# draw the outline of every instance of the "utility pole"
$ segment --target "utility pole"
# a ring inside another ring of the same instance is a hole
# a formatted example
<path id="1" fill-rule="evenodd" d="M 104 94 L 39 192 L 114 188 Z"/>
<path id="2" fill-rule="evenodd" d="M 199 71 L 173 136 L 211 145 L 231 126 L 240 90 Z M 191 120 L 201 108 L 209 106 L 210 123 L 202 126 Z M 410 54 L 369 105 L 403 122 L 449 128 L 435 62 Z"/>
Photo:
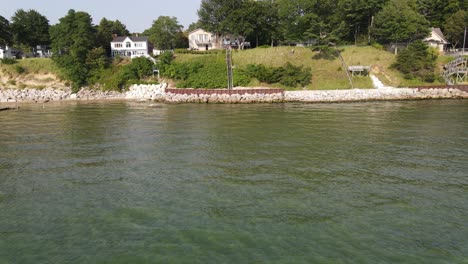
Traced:
<path id="1" fill-rule="evenodd" d="M 464 56 L 465 54 L 465 47 L 466 39 L 467 29 L 465 26 L 464 34 L 463 49 L 462 55 Z"/>
<path id="2" fill-rule="evenodd" d="M 232 60 L 232 54 L 231 47 L 229 46 L 226 51 L 226 57 L 227 69 L 228 89 L 231 90 L 233 89 L 233 77 Z"/>

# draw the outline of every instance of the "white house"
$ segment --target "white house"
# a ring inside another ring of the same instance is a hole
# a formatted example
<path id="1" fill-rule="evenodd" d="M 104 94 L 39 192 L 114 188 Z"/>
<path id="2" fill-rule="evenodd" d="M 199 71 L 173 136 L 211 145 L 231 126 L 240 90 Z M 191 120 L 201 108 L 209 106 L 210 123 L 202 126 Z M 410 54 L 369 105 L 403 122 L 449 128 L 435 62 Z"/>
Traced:
<path id="1" fill-rule="evenodd" d="M 444 47 L 449 44 L 449 43 L 442 32 L 440 28 L 431 28 L 431 32 L 429 36 L 423 40 L 431 47 L 437 48 L 440 52 L 444 52 Z"/>
<path id="2" fill-rule="evenodd" d="M 48 45 L 37 45 L 35 49 L 34 48 L 34 53 L 36 57 L 46 58 L 50 58 L 52 56 L 51 47 Z"/>
<path id="3" fill-rule="evenodd" d="M 8 46 L 3 46 L 5 47 L 0 46 L 0 59 L 9 58 L 15 58 L 19 57 L 22 53 L 20 50 L 12 48 Z"/>
<path id="4" fill-rule="evenodd" d="M 148 37 L 144 36 L 115 36 L 111 43 L 111 51 L 112 57 L 120 56 L 123 57 L 127 57 L 131 58 L 143 56 L 147 58 L 152 50 L 152 46 L 148 40 Z"/>

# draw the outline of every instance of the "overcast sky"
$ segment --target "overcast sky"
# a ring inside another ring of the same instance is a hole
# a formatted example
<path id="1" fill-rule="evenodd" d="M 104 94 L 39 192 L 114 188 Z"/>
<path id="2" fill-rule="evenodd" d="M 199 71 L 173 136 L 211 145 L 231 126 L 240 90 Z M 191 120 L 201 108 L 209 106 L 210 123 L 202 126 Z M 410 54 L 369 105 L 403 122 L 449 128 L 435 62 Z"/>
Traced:
<path id="1" fill-rule="evenodd" d="M 175 16 L 182 25 L 186 28 L 193 22 L 197 21 L 197 10 L 200 6 L 201 0 L 137 0 L 133 1 L 113 0 L 16 0 L 0 0 L 0 15 L 9 20 L 14 15 L 15 11 L 21 8 L 25 10 L 34 9 L 49 19 L 51 25 L 56 24 L 60 18 L 66 15 L 69 9 L 74 9 L 77 11 L 84 11 L 90 14 L 94 20 L 94 24 L 98 24 L 100 20 L 104 17 L 110 20 L 119 20 L 126 25 L 129 32 L 141 32 L 151 27 L 153 21 L 160 16 Z"/>

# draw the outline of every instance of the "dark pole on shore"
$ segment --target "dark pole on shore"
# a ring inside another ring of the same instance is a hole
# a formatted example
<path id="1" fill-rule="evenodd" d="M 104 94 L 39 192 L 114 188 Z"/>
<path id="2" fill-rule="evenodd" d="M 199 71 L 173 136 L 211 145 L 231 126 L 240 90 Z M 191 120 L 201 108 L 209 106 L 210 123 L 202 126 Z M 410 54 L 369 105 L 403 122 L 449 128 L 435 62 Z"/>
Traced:
<path id="1" fill-rule="evenodd" d="M 465 48 L 466 38 L 467 30 L 466 32 L 467 28 L 465 26 L 464 35 L 463 50 L 462 55 L 465 55 Z"/>

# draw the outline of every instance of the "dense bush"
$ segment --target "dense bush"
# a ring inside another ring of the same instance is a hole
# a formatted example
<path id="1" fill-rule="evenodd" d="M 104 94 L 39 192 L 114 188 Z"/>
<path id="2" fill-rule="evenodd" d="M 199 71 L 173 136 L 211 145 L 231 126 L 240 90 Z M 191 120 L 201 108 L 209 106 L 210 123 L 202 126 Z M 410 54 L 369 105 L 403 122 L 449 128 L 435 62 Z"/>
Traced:
<path id="1" fill-rule="evenodd" d="M 246 75 L 257 79 L 261 82 L 269 83 L 271 84 L 275 83 L 279 83 L 288 87 L 294 88 L 300 85 L 300 86 L 304 87 L 308 85 L 311 81 L 312 76 L 310 68 L 303 68 L 303 66 L 294 66 L 288 62 L 285 66 L 275 68 L 271 67 L 267 67 L 261 64 L 259 65 L 251 64 L 246 67 L 245 71 Z"/>
<path id="2" fill-rule="evenodd" d="M 16 63 L 18 61 L 14 58 L 3 58 L 5 59 L 0 59 L 0 61 L 2 64 L 6 64 L 11 65 Z"/>
<path id="3" fill-rule="evenodd" d="M 171 64 L 171 66 L 167 68 L 164 75 L 172 79 L 179 80 L 187 80 L 191 75 L 196 74 L 197 74 L 199 70 L 204 66 L 201 62 L 190 62 L 186 63 L 175 63 Z"/>
<path id="4" fill-rule="evenodd" d="M 396 62 L 392 66 L 397 69 L 404 74 L 405 79 L 412 79 L 416 78 L 426 82 L 434 82 L 436 78 L 434 71 L 436 66 L 437 54 L 434 52 L 430 52 L 428 45 L 421 41 L 417 41 L 412 43 L 405 49 L 401 51 L 397 56 Z"/>
<path id="5" fill-rule="evenodd" d="M 209 51 L 203 50 L 199 51 L 199 50 L 179 49 L 175 49 L 174 52 L 174 53 L 179 54 L 196 54 L 201 55 L 216 54 L 220 54 L 225 53 L 225 50 L 219 49 L 207 50 Z"/>
<path id="6" fill-rule="evenodd" d="M 174 59 L 173 53 L 171 52 L 166 52 L 164 53 L 163 53 L 157 57 L 157 64 L 156 66 L 159 70 L 161 75 L 166 76 L 166 72 L 171 65 Z"/>
<path id="7" fill-rule="evenodd" d="M 21 74 L 25 73 L 26 71 L 26 69 L 24 67 L 17 65 L 16 64 L 15 69 L 16 73 Z"/>
<path id="8" fill-rule="evenodd" d="M 227 88 L 227 74 L 226 65 L 221 62 L 214 62 L 206 64 L 197 63 L 186 63 L 192 65 L 188 66 L 184 66 L 188 69 L 194 70 L 190 74 L 186 75 L 179 75 L 182 76 L 187 76 L 187 78 L 180 81 L 177 85 L 177 87 L 182 88 Z M 250 82 L 250 78 L 242 71 L 234 69 L 234 86 L 246 86 Z M 195 69 L 195 66 L 200 67 Z M 181 65 L 176 67 L 182 67 Z"/>
<path id="9" fill-rule="evenodd" d="M 126 65 L 122 65 L 115 63 L 109 67 L 101 70 L 99 75 L 100 77 L 96 82 L 96 84 L 99 84 L 103 90 L 116 90 L 120 91 L 130 85 L 135 84 L 146 83 L 148 82 L 143 80 L 152 75 L 153 71 L 153 63 L 149 60 L 145 58 L 141 57 L 133 59 L 131 63 Z"/>

